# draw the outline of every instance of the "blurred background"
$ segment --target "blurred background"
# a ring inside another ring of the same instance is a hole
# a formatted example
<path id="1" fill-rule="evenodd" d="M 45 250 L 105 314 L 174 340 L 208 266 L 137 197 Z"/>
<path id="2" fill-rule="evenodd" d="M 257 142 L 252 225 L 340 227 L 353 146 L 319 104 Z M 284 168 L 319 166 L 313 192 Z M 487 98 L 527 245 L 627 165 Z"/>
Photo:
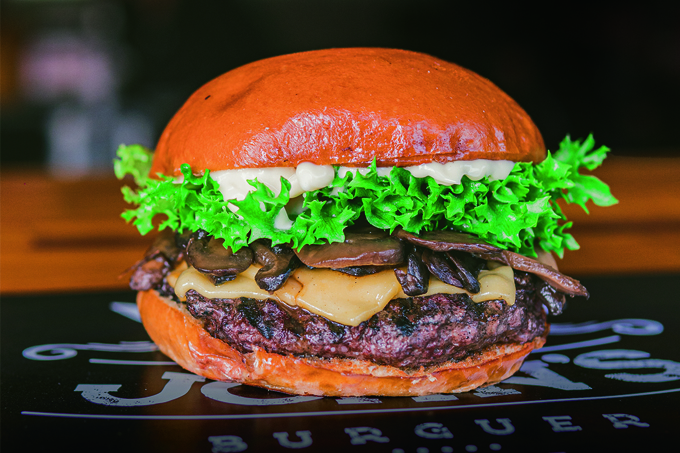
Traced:
<path id="1" fill-rule="evenodd" d="M 61 176 L 111 172 L 111 160 L 119 143 L 140 143 L 153 148 L 166 122 L 198 86 L 233 68 L 255 60 L 286 53 L 332 47 L 368 46 L 401 48 L 424 52 L 465 66 L 492 80 L 521 104 L 539 126 L 548 147 L 554 150 L 566 133 L 577 139 L 593 132 L 598 143 L 607 145 L 618 155 L 671 156 L 680 152 L 677 128 L 680 123 L 680 1 L 666 7 L 631 5 L 599 6 L 521 10 L 513 1 L 489 7 L 478 2 L 377 0 L 310 1 L 296 0 L 199 1 L 179 0 L 2 0 L 0 114 L 2 168 L 42 166 Z"/>
<path id="2" fill-rule="evenodd" d="M 0 218 L 2 222 L 0 246 L 0 294 L 127 288 L 127 269 L 142 256 L 151 241 L 119 217 L 127 207 L 119 190 L 131 181 L 116 181 L 111 163 L 119 143 L 139 143 L 153 149 L 166 123 L 196 88 L 223 73 L 251 61 L 287 53 L 334 47 L 367 46 L 401 48 L 427 53 L 459 64 L 485 76 L 518 101 L 539 126 L 548 148 L 554 150 L 566 134 L 579 139 L 593 132 L 597 143 L 611 147 L 613 156 L 595 173 L 609 184 L 620 204 L 587 214 L 574 205 L 563 207 L 582 249 L 565 254 L 559 269 L 572 276 L 680 272 L 680 107 L 680 2 L 581 7 L 572 3 L 562 9 L 551 4 L 524 10 L 514 2 L 495 3 L 415 0 L 0 0 Z"/>

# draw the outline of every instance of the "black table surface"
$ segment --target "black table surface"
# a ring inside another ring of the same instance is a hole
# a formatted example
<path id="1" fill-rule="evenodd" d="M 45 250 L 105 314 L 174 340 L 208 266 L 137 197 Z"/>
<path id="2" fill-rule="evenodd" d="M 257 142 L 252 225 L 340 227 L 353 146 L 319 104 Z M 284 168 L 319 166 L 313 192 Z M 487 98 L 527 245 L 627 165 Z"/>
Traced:
<path id="1" fill-rule="evenodd" d="M 581 280 L 591 291 L 591 299 L 570 301 L 564 315 L 551 318 L 552 330 L 545 347 L 530 354 L 519 372 L 502 383 L 467 393 L 410 398 L 335 398 L 297 397 L 239 385 L 206 380 L 182 369 L 156 349 L 137 319 L 133 292 L 19 296 L 1 299 L 1 422 L 3 451 L 113 451 L 176 452 L 330 451 L 413 453 L 512 451 L 560 452 L 656 450 L 674 443 L 680 429 L 680 303 L 678 288 L 680 274 L 588 278 Z"/>

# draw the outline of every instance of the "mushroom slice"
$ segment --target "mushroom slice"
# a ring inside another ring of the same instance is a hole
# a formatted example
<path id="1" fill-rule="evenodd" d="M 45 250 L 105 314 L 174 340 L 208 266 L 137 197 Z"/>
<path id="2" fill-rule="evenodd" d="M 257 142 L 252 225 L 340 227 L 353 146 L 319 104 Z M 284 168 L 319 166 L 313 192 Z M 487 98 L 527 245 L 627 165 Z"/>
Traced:
<path id="1" fill-rule="evenodd" d="M 195 233 L 189 230 L 186 231 L 180 234 L 179 232 L 175 233 L 175 244 L 183 250 L 185 250 L 188 243 L 188 242 Z"/>
<path id="2" fill-rule="evenodd" d="M 181 253 L 181 248 L 176 244 L 174 231 L 169 230 L 165 230 L 160 232 L 152 244 L 150 250 L 154 253 L 159 253 L 164 255 L 168 260 L 171 263 L 175 262 Z M 147 257 L 149 254 L 147 250 Z"/>
<path id="3" fill-rule="evenodd" d="M 501 262 L 515 269 L 535 274 L 555 288 L 559 292 L 572 296 L 580 296 L 589 297 L 589 293 L 580 282 L 559 272 L 551 266 L 541 263 L 535 259 L 524 256 L 507 250 L 503 250 L 469 234 L 450 231 L 440 231 L 426 232 L 419 236 L 399 229 L 393 234 L 399 238 L 404 239 L 414 244 L 436 251 L 450 251 L 454 250 L 466 252 L 473 254 L 479 258 Z"/>
<path id="4" fill-rule="evenodd" d="M 345 267 L 398 265 L 404 261 L 404 246 L 400 240 L 391 236 L 384 231 L 373 228 L 363 228 L 345 232 L 345 241 L 321 245 L 307 245 L 295 252 L 300 260 L 306 265 L 311 267 L 336 269 Z"/>
<path id="5" fill-rule="evenodd" d="M 162 282 L 163 278 L 167 275 L 171 268 L 170 264 L 164 255 L 158 253 L 151 257 L 145 257 L 135 268 L 130 280 L 130 288 L 137 291 L 145 291 L 154 288 Z"/>
<path id="6" fill-rule="evenodd" d="M 332 268 L 332 270 L 354 276 L 362 276 L 375 274 L 382 271 L 389 270 L 393 269 L 393 266 L 353 266 L 355 267 Z"/>
<path id="7" fill-rule="evenodd" d="M 186 251 L 186 261 L 200 272 L 217 277 L 233 276 L 244 271 L 251 265 L 253 258 L 252 251 L 247 247 L 242 248 L 238 252 L 234 253 L 231 248 L 224 248 L 224 239 L 219 239 L 203 234 L 194 234 L 187 244 Z"/>
<path id="8" fill-rule="evenodd" d="M 450 261 L 444 253 L 435 252 L 429 249 L 425 249 L 422 254 L 422 260 L 430 272 L 443 282 L 460 288 L 465 288 L 461 280 L 460 280 L 456 266 L 452 263 Z"/>
<path id="9" fill-rule="evenodd" d="M 279 245 L 271 247 L 262 241 L 255 241 L 250 246 L 254 252 L 254 261 L 262 266 L 255 275 L 255 281 L 260 288 L 270 292 L 280 289 L 285 283 L 293 271 L 300 266 L 300 261 L 292 250 L 288 247 Z"/>
<path id="10" fill-rule="evenodd" d="M 156 258 L 157 256 L 162 255 L 168 262 L 171 265 L 177 260 L 182 250 L 176 243 L 175 238 L 175 233 L 168 229 L 169 230 L 164 230 L 158 233 L 151 245 L 145 252 L 145 260 L 151 260 Z"/>
<path id="11" fill-rule="evenodd" d="M 180 257 L 182 253 L 182 249 L 176 245 L 174 233 L 169 230 L 164 230 L 157 235 L 151 245 L 146 251 L 144 257 L 128 269 L 126 272 L 133 271 L 133 274 L 130 279 L 130 288 L 141 291 L 152 289 L 162 282 L 163 278 L 168 274 L 170 270 Z"/>
<path id="12" fill-rule="evenodd" d="M 501 249 L 485 242 L 473 235 L 451 231 L 435 231 L 427 232 L 417 235 L 407 232 L 400 228 L 393 233 L 397 238 L 406 240 L 416 245 L 427 248 L 434 251 L 441 252 L 456 250 L 471 253 L 485 253 L 501 251 Z"/>
<path id="13" fill-rule="evenodd" d="M 476 258 L 468 253 L 456 251 L 445 252 L 450 261 L 457 267 L 459 280 L 463 283 L 463 288 L 471 293 L 478 293 L 480 290 L 480 285 L 477 279 L 478 274 L 483 268 L 485 264 L 483 260 Z"/>
<path id="14" fill-rule="evenodd" d="M 535 259 L 524 256 L 517 253 L 505 250 L 493 253 L 476 253 L 477 256 L 483 259 L 498 261 L 510 266 L 515 269 L 534 274 L 546 282 L 553 287 L 559 292 L 572 296 L 582 296 L 588 298 L 589 294 L 586 288 L 577 280 L 565 275 L 548 265 L 541 263 Z"/>
<path id="15" fill-rule="evenodd" d="M 231 275 L 215 276 L 217 275 L 207 274 L 207 275 L 212 282 L 215 286 L 218 286 L 235 279 L 237 275 L 235 274 Z"/>
<path id="16" fill-rule="evenodd" d="M 558 315 L 562 313 L 565 302 L 565 295 L 561 293 L 548 283 L 544 281 L 537 284 L 537 293 L 540 299 L 545 303 L 549 310 L 550 314 L 554 315 Z"/>
<path id="17" fill-rule="evenodd" d="M 429 281 L 430 273 L 427 267 L 422 260 L 422 251 L 413 246 L 407 255 L 407 271 L 405 272 L 401 269 L 394 269 L 395 275 L 401 286 L 404 293 L 410 296 L 416 296 L 424 294 L 429 290 Z"/>

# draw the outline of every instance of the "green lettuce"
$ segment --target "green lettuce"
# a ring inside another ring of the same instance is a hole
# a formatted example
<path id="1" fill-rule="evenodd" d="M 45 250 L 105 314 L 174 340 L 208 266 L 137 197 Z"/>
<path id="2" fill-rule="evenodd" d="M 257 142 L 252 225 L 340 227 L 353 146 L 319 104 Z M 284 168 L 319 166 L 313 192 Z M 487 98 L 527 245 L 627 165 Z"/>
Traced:
<path id="1" fill-rule="evenodd" d="M 138 145 L 120 146 L 114 166 L 117 177 L 132 174 L 138 189 L 122 188 L 125 200 L 137 206 L 123 213 L 123 218 L 134 223 L 142 234 L 167 228 L 181 232 L 202 229 L 225 241 L 225 245 L 237 250 L 260 238 L 269 238 L 275 244 L 288 243 L 297 249 L 307 245 L 344 241 L 344 229 L 361 219 L 378 228 L 393 231 L 399 226 L 412 233 L 448 229 L 473 234 L 496 246 L 534 257 L 537 245 L 562 257 L 565 249 L 575 250 L 580 246 L 567 231 L 571 226 L 556 202 L 560 199 L 577 204 L 587 211 L 588 200 L 601 207 L 617 203 L 607 185 L 592 175 L 580 175 L 579 169 L 592 170 L 601 164 L 609 149 L 603 146 L 596 149 L 592 135 L 583 141 L 564 138 L 555 154 L 548 152 L 547 158 L 539 164 L 516 163 L 507 179 L 491 181 L 487 177 L 474 182 L 465 175 L 459 185 L 440 185 L 430 177 L 416 178 L 402 168 L 394 167 L 387 176 L 378 176 L 375 160 L 365 175 L 348 172 L 341 179 L 337 171 L 331 186 L 305 193 L 301 212 L 296 215 L 289 214 L 289 221 L 281 228 L 281 211 L 289 202 L 290 183 L 282 177 L 282 191 L 277 195 L 257 180 L 248 181 L 254 189 L 242 200 L 224 200 L 218 185 L 209 175 L 209 169 L 197 177 L 187 163 L 181 166 L 183 181 L 179 184 L 172 176 L 156 175 L 157 179 L 148 176 L 153 153 Z"/>

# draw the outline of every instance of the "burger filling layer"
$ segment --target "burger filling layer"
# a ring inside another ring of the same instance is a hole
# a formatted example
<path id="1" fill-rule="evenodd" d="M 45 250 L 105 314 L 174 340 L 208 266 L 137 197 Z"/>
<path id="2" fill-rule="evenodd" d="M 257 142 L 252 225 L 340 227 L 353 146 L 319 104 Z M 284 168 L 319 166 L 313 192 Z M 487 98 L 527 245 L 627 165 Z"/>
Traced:
<path id="1" fill-rule="evenodd" d="M 517 276 L 517 298 L 514 305 L 507 305 L 502 299 L 476 303 L 466 294 L 441 294 L 393 299 L 380 311 L 356 326 L 343 325 L 301 308 L 279 303 L 272 299 L 259 300 L 245 297 L 233 299 L 209 298 L 191 289 L 185 294 L 188 312 L 201 322 L 210 335 L 223 341 L 243 353 L 251 352 L 256 348 L 279 354 L 311 357 L 367 360 L 376 364 L 407 368 L 427 367 L 464 359 L 494 344 L 505 343 L 525 343 L 536 337 L 545 335 L 546 315 L 529 275 L 520 272 Z"/>
<path id="2" fill-rule="evenodd" d="M 292 307 L 297 306 L 341 324 L 355 327 L 383 309 L 393 299 L 410 297 L 404 293 L 392 269 L 365 276 L 355 276 L 328 269 L 310 269 L 305 267 L 297 269 L 281 288 L 271 293 L 259 287 L 255 280 L 256 273 L 260 270 L 261 266 L 253 265 L 233 280 L 217 286 L 209 277 L 192 267 L 184 270 L 182 266 L 168 276 L 168 280 L 179 300 L 186 300 L 186 293 L 191 290 L 211 299 L 236 299 L 244 297 L 261 300 L 271 299 Z M 439 294 L 467 294 L 471 301 L 477 303 L 490 300 L 501 300 L 508 305 L 515 304 L 515 288 L 512 269 L 508 266 L 497 266 L 492 270 L 482 270 L 479 275 L 480 292 L 471 293 L 462 288 L 447 284 L 430 275 L 428 291 L 423 296 Z"/>
<path id="3" fill-rule="evenodd" d="M 186 235 L 161 234 L 136 268 L 131 281 L 134 290 L 156 289 L 160 294 L 183 304 L 211 335 L 245 353 L 259 347 L 274 353 L 330 358 L 360 359 L 404 368 L 426 366 L 464 358 L 496 343 L 523 343 L 545 334 L 546 312 L 560 313 L 564 302 L 564 293 L 586 295 L 585 288 L 549 265 L 495 248 L 474 237 L 451 232 L 417 236 L 401 231 L 392 235 L 379 231 L 362 229 L 346 232 L 346 242 L 297 251 L 288 247 L 272 246 L 262 239 L 235 253 L 223 247 L 222 242 L 200 231 Z"/>

